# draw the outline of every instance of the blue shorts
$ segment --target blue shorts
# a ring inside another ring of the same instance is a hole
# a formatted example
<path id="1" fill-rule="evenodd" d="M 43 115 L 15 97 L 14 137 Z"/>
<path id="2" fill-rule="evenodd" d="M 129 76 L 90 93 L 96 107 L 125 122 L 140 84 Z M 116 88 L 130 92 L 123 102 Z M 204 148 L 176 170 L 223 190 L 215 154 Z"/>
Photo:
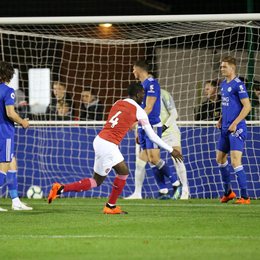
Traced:
<path id="1" fill-rule="evenodd" d="M 151 141 L 148 137 L 143 129 L 138 127 L 138 135 L 141 149 L 143 150 L 150 149 L 159 149 L 160 147 L 156 144 Z M 162 127 L 160 126 L 152 126 L 153 129 L 156 134 L 161 138 L 162 134 Z"/>
<path id="2" fill-rule="evenodd" d="M 217 149 L 227 154 L 228 153 L 235 150 L 238 151 L 243 151 L 246 139 L 247 133 L 246 134 L 246 129 L 240 128 L 234 133 L 232 133 L 228 131 L 222 131 L 221 129 L 221 134 L 218 142 Z"/>
<path id="3" fill-rule="evenodd" d="M 14 138 L 0 138 L 0 162 L 11 162 L 14 155 Z"/>

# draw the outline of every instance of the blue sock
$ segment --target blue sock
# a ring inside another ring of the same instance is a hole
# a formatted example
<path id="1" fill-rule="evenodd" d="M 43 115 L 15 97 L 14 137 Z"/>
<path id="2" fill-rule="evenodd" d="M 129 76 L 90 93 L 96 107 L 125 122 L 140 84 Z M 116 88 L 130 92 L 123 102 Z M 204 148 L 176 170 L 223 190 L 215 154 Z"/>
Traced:
<path id="1" fill-rule="evenodd" d="M 4 172 L 0 171 L 0 188 L 5 182 L 6 178 L 6 174 Z"/>
<path id="2" fill-rule="evenodd" d="M 246 176 L 243 166 L 242 165 L 235 168 L 234 169 L 237 176 L 237 178 L 241 192 L 241 197 L 244 198 L 248 198 L 247 191 L 247 187 Z"/>
<path id="3" fill-rule="evenodd" d="M 230 179 L 230 173 L 228 161 L 227 162 L 223 164 L 219 164 L 219 168 L 222 178 L 224 188 L 224 192 L 226 195 L 230 192 L 231 188 Z"/>
<path id="4" fill-rule="evenodd" d="M 18 197 L 18 193 L 17 189 L 18 187 L 17 182 L 17 178 L 16 173 L 17 175 L 17 171 L 13 171 L 9 170 L 7 173 L 6 178 L 7 183 L 10 197 L 11 197 L 11 199 L 17 198 Z"/>
<path id="5" fill-rule="evenodd" d="M 177 180 L 177 175 L 172 172 L 171 171 L 168 165 L 161 159 L 157 165 L 156 166 L 161 174 L 164 176 L 165 176 L 170 179 L 171 184 L 174 184 Z"/>
<path id="6" fill-rule="evenodd" d="M 157 168 L 157 167 L 153 165 L 154 166 L 151 166 L 155 179 L 160 190 L 163 189 L 167 188 L 164 177 Z"/>

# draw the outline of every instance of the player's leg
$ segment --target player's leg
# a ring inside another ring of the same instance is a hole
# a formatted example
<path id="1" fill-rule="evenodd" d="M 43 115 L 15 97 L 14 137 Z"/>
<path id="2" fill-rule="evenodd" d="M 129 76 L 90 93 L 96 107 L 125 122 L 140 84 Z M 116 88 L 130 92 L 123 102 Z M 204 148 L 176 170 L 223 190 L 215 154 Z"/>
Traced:
<path id="1" fill-rule="evenodd" d="M 18 192 L 17 173 L 17 162 L 15 157 L 13 157 L 8 171 L 7 170 L 6 178 L 9 194 L 12 200 L 12 209 L 15 210 L 31 210 L 34 208 L 30 207 L 29 207 L 22 202 L 20 200 L 18 196 Z"/>
<path id="2" fill-rule="evenodd" d="M 6 173 L 9 167 L 9 162 L 2 162 L 0 161 L 0 186 L 1 188 L 4 183 L 5 183 L 6 179 Z M 0 207 L 0 212 L 2 212 L 7 211 L 7 210 Z M 1 147 L 0 149 L 0 159 L 1 161 Z"/>
<path id="3" fill-rule="evenodd" d="M 55 199 L 65 192 L 71 192 L 69 191 L 77 192 L 86 191 L 101 185 L 112 168 L 113 166 L 113 151 L 117 152 L 118 148 L 117 146 L 100 138 L 97 136 L 94 141 L 93 144 L 95 152 L 94 173 L 93 177 L 87 178 L 82 179 L 76 182 L 66 184 L 54 183 L 50 191 L 48 198 L 48 202 L 51 203 Z M 103 149 L 104 146 L 107 149 Z"/>
<path id="4" fill-rule="evenodd" d="M 149 161 L 147 149 L 152 149 L 157 148 L 158 152 L 159 150 L 157 146 L 157 145 L 150 141 L 146 134 L 144 130 L 140 127 L 139 129 L 138 127 L 138 136 L 141 149 L 140 154 L 139 153 L 140 158 L 146 158 L 149 163 L 150 166 L 154 175 L 154 177 L 158 186 L 159 186 L 159 199 L 167 199 L 171 198 L 168 196 L 168 191 L 167 187 L 165 183 L 164 176 L 158 169 L 154 164 Z M 157 162 L 159 160 L 158 158 Z"/>
<path id="5" fill-rule="evenodd" d="M 176 171 L 177 174 L 182 186 L 181 189 L 181 194 L 180 199 L 185 200 L 189 199 L 190 194 L 189 191 L 188 181 L 187 176 L 187 171 L 184 162 L 180 162 L 175 160 L 172 158 Z M 172 146 L 176 149 L 181 152 L 181 147 L 179 146 Z M 178 192 L 179 187 L 176 187 L 176 192 Z"/>
<path id="6" fill-rule="evenodd" d="M 230 168 L 227 157 L 230 150 L 230 144 L 228 136 L 230 134 L 222 132 L 219 139 L 217 146 L 216 160 L 218 164 L 220 173 L 222 178 L 223 186 L 224 190 L 224 194 L 221 198 L 219 202 L 226 203 L 230 200 L 234 199 L 237 195 L 232 191 L 230 175 Z"/>
<path id="7" fill-rule="evenodd" d="M 113 168 L 116 172 L 116 176 L 114 180 L 112 190 L 107 203 L 103 210 L 104 214 L 127 214 L 127 212 L 123 211 L 122 211 L 120 207 L 116 206 L 116 203 L 118 198 L 121 194 L 126 183 L 126 181 L 129 175 L 129 171 L 125 161 L 121 161 L 121 162 L 116 164 Z"/>
<path id="8" fill-rule="evenodd" d="M 136 155 L 135 170 L 135 174 L 134 172 L 135 178 L 135 188 L 134 193 L 124 199 L 142 199 L 142 188 L 144 180 L 145 174 L 145 167 L 147 163 L 148 159 L 146 154 L 143 154 L 143 156 L 140 156 L 140 145 L 138 144 L 136 144 Z"/>
<path id="9" fill-rule="evenodd" d="M 239 186 L 241 193 L 241 198 L 235 201 L 236 204 L 250 204 L 250 198 L 248 197 L 247 190 L 247 185 L 246 176 L 242 163 L 242 153 L 243 151 L 246 134 L 245 132 L 239 133 L 230 134 L 229 138 L 231 149 L 230 154 L 232 167 L 233 167 L 236 174 Z"/>
<path id="10" fill-rule="evenodd" d="M 146 150 L 148 157 L 149 163 L 153 171 L 155 179 L 159 187 L 159 199 L 169 199 L 169 192 L 165 181 L 165 177 L 167 177 L 171 183 L 172 184 L 173 184 L 177 181 L 177 177 L 171 172 L 169 167 L 164 160 L 160 158 L 160 150 L 158 149 L 148 149 Z"/>
<path id="11" fill-rule="evenodd" d="M 183 162 L 176 161 L 175 159 L 171 157 L 176 170 L 176 172 L 181 183 L 175 182 L 173 185 L 173 189 L 174 193 L 173 195 L 173 199 L 179 199 L 177 198 L 184 199 L 188 199 L 189 197 L 189 190 L 187 177 L 187 173 L 185 165 Z M 181 134 L 179 129 L 177 126 L 170 128 L 165 131 L 162 138 L 166 143 L 181 152 Z"/>

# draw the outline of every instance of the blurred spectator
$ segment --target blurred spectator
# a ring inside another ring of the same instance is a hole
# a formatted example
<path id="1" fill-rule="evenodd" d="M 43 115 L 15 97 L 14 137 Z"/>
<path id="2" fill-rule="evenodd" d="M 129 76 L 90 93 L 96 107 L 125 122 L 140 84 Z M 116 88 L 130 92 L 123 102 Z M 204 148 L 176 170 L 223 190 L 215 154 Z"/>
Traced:
<path id="1" fill-rule="evenodd" d="M 23 118 L 27 118 L 28 117 L 29 107 L 27 100 L 26 102 L 26 97 L 23 91 L 19 89 L 18 89 L 16 90 L 15 91 L 15 108 L 17 113 Z"/>
<path id="2" fill-rule="evenodd" d="M 251 99 L 252 107 L 252 112 L 251 119 L 254 120 L 260 120 L 260 82 L 258 81 L 254 81 L 253 88 L 252 101 Z"/>
<path id="3" fill-rule="evenodd" d="M 211 80 L 205 82 L 204 92 L 206 97 L 206 99 L 200 106 L 200 107 L 196 109 L 195 114 L 195 120 L 217 121 L 220 117 L 221 111 L 221 96 L 218 91 L 218 81 L 216 80 Z"/>
<path id="4" fill-rule="evenodd" d="M 71 101 L 65 100 L 60 100 L 59 102 L 58 100 L 57 107 L 57 118 L 55 119 L 60 120 L 73 120 L 73 116 L 71 115 L 72 111 L 71 108 L 72 104 Z"/>
<path id="5" fill-rule="evenodd" d="M 93 95 L 91 88 L 87 87 L 85 87 L 82 92 L 81 95 L 81 99 L 80 116 L 80 120 L 84 121 L 87 120 L 103 120 L 104 107 L 103 105 L 96 96 Z"/>
<path id="6" fill-rule="evenodd" d="M 71 96 L 67 93 L 66 92 L 66 86 L 61 83 L 57 81 L 56 80 L 53 84 L 53 93 L 54 97 L 52 98 L 51 102 L 47 108 L 46 111 L 46 115 L 48 119 L 55 120 L 59 118 L 57 118 L 58 112 L 58 103 L 60 102 L 70 104 L 69 112 L 72 117 L 73 115 L 73 109 L 72 100 Z"/>

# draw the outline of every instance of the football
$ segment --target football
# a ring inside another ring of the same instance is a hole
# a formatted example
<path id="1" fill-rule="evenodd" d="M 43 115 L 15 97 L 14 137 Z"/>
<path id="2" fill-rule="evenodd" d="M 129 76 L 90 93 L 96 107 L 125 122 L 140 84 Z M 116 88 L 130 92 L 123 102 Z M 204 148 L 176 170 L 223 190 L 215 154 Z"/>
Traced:
<path id="1" fill-rule="evenodd" d="M 32 199 L 39 199 L 43 198 L 43 192 L 40 186 L 32 185 L 27 191 L 27 198 Z"/>

